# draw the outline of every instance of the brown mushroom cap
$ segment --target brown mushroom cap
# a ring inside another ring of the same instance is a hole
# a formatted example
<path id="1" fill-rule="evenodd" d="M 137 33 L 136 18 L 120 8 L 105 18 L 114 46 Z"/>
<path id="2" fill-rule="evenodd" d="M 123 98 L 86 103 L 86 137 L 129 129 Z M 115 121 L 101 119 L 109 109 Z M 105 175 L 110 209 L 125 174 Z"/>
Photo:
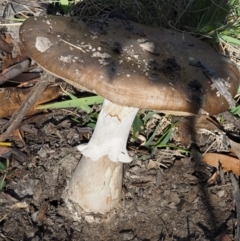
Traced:
<path id="1" fill-rule="evenodd" d="M 67 18 L 55 16 L 47 16 L 43 17 L 33 17 L 26 20 L 20 28 L 20 38 L 29 56 L 38 63 L 41 67 L 75 86 L 95 93 L 117 104 L 155 110 L 163 112 L 174 112 L 178 114 L 196 114 L 203 110 L 210 114 L 217 114 L 227 110 L 229 105 L 226 99 L 218 93 L 211 80 L 206 74 L 204 68 L 200 65 L 200 61 L 208 66 L 215 72 L 217 77 L 224 79 L 226 87 L 233 97 L 236 93 L 239 83 L 239 73 L 237 67 L 224 57 L 214 51 L 205 43 L 187 34 L 174 31 L 155 28 L 120 20 L 109 20 L 105 22 L 84 21 L 77 18 Z"/>

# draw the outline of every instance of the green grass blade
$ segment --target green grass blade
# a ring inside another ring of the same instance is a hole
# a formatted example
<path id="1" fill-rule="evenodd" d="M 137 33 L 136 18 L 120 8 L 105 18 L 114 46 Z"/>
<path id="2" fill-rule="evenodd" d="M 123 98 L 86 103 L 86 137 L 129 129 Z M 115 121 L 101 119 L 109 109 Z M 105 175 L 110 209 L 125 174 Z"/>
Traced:
<path id="1" fill-rule="evenodd" d="M 69 1 L 67 0 L 60 0 L 60 4 L 64 6 L 68 6 L 69 5 Z"/>
<path id="2" fill-rule="evenodd" d="M 168 147 L 173 149 L 181 151 L 182 153 L 189 154 L 190 152 L 190 151 L 175 145 L 171 144 L 165 144 L 167 145 L 161 144 L 163 145 L 159 145 L 158 148 L 164 148 Z"/>
<path id="3" fill-rule="evenodd" d="M 149 111 L 151 112 L 147 112 L 149 113 L 145 116 L 144 115 L 143 121 L 145 125 L 146 123 L 153 115 L 157 113 L 158 112 L 153 111 Z"/>
<path id="4" fill-rule="evenodd" d="M 230 110 L 230 112 L 234 115 L 236 115 L 240 113 L 240 105 Z"/>
<path id="5" fill-rule="evenodd" d="M 2 171 L 6 169 L 6 167 L 1 161 L 0 163 L 0 171 Z"/>
<path id="6" fill-rule="evenodd" d="M 87 105 L 80 105 L 82 106 L 77 107 L 81 109 L 87 113 L 91 113 L 92 109 Z"/>
<path id="7" fill-rule="evenodd" d="M 173 126 L 171 126 L 161 138 L 156 142 L 154 146 L 157 147 L 159 147 L 165 145 L 169 142 L 171 135 Z"/>
<path id="8" fill-rule="evenodd" d="M 5 180 L 6 176 L 6 172 L 0 181 L 0 190 L 1 192 L 6 185 L 6 181 Z"/>
<path id="9" fill-rule="evenodd" d="M 240 94 L 240 87 L 239 85 L 237 92 L 237 94 Z"/>
<path id="10" fill-rule="evenodd" d="M 169 141 L 171 137 L 171 135 L 173 128 L 180 122 L 178 121 L 168 126 L 167 130 L 165 132 L 161 137 L 162 138 L 158 138 L 160 139 L 156 141 L 154 145 L 155 147 L 159 147 L 167 144 Z"/>
<path id="11" fill-rule="evenodd" d="M 60 0 L 60 5 L 61 5 L 64 12 L 66 15 L 69 11 L 70 7 L 70 2 L 67 0 Z"/>
<path id="12" fill-rule="evenodd" d="M 151 145 L 158 130 L 160 125 L 161 125 L 161 122 L 160 122 L 155 129 L 155 130 L 152 135 L 147 141 L 144 146 L 148 146 Z"/>
<path id="13" fill-rule="evenodd" d="M 133 137 L 135 139 L 137 138 L 137 134 L 141 132 L 143 128 L 143 124 L 144 126 L 143 122 L 139 116 L 137 115 L 134 120 L 132 125 Z"/>
<path id="14" fill-rule="evenodd" d="M 3 190 L 6 185 L 6 181 L 4 180 L 0 180 L 0 191 L 4 191 Z"/>
<path id="15" fill-rule="evenodd" d="M 240 40 L 236 38 L 230 37 L 232 36 L 223 35 L 219 35 L 219 38 L 223 40 L 225 42 L 231 44 L 240 46 Z"/>
<path id="16" fill-rule="evenodd" d="M 87 112 L 87 113 L 91 112 L 91 107 L 90 109 L 89 105 L 99 104 L 103 103 L 104 98 L 99 96 L 91 96 L 93 97 L 78 98 L 78 99 L 63 101 L 55 103 L 38 106 L 37 109 L 44 109 L 61 108 L 70 108 L 75 107 L 80 108 Z"/>
<path id="17" fill-rule="evenodd" d="M 69 96 L 72 100 L 77 99 L 78 99 L 76 96 L 67 91 L 63 90 L 65 94 Z"/>

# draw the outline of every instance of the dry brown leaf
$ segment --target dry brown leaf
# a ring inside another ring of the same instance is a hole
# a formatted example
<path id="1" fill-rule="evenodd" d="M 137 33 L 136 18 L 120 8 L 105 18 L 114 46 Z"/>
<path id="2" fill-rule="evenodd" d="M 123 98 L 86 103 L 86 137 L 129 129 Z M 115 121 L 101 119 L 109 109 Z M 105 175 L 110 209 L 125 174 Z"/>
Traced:
<path id="1" fill-rule="evenodd" d="M 14 46 L 14 48 L 15 56 L 13 56 L 12 52 L 4 56 L 2 66 L 2 70 L 4 70 L 10 66 L 17 64 L 22 61 L 28 57 L 21 43 L 16 41 L 16 39 L 13 39 L 10 34 L 5 34 L 5 41 L 9 44 L 13 46 Z"/>
<path id="2" fill-rule="evenodd" d="M 15 129 L 12 133 L 12 136 L 15 142 L 26 144 L 25 143 L 23 139 L 24 135 L 24 131 L 23 131 L 19 129 Z"/>
<path id="3" fill-rule="evenodd" d="M 159 166 L 158 162 L 154 161 L 151 159 L 150 159 L 147 165 L 147 168 L 148 170 L 153 169 L 158 169 L 159 167 Z"/>
<path id="4" fill-rule="evenodd" d="M 228 234 L 223 234 L 219 235 L 216 239 L 215 237 L 215 241 L 232 241 L 232 240 Z"/>
<path id="5" fill-rule="evenodd" d="M 46 214 L 48 209 L 48 204 L 46 201 L 41 207 L 39 211 L 38 215 L 37 219 L 38 217 L 37 221 L 39 222 L 41 222 L 46 218 Z"/>
<path id="6" fill-rule="evenodd" d="M 213 131 L 217 130 L 221 130 L 221 128 L 217 122 L 212 118 L 210 116 L 202 115 L 203 116 L 195 117 L 195 128 L 198 129 L 205 129 Z"/>
<path id="7" fill-rule="evenodd" d="M 0 89 L 1 108 L 0 109 L 0 118 L 4 117 L 8 117 L 12 116 L 14 112 L 18 109 L 20 105 L 26 98 L 26 97 L 31 90 L 33 88 L 14 88 L 10 87 L 8 88 L 4 88 Z M 28 113 L 28 115 L 32 115 L 41 111 L 35 109 L 36 106 L 50 101 L 55 99 L 60 96 L 61 90 L 58 86 L 49 86 L 38 101 L 37 102 L 31 109 Z"/>
<path id="8" fill-rule="evenodd" d="M 0 50 L 5 51 L 3 52 L 11 53 L 13 48 L 10 44 L 3 40 L 2 36 L 0 36 Z"/>
<path id="9" fill-rule="evenodd" d="M 217 180 L 218 174 L 217 172 L 214 172 L 212 176 L 207 180 L 207 184 L 210 185 L 214 184 Z"/>
<path id="10" fill-rule="evenodd" d="M 202 158 L 202 160 L 203 162 L 208 164 L 217 168 L 220 166 L 221 166 L 224 171 L 230 171 L 235 174 L 238 175 L 240 175 L 240 160 L 236 158 L 227 155 L 216 153 L 206 153 Z"/>
<path id="11" fill-rule="evenodd" d="M 229 143 L 231 147 L 230 151 L 240 159 L 240 143 L 235 142 L 230 139 L 229 138 Z"/>
<path id="12" fill-rule="evenodd" d="M 184 145 L 188 145 L 190 144 L 192 140 L 196 139 L 196 131 L 200 129 L 205 129 L 213 131 L 218 130 L 219 130 L 219 126 L 211 117 L 207 116 L 196 116 L 192 117 L 193 116 L 189 117 L 182 118 L 178 125 L 178 131 L 179 139 Z"/>
<path id="13" fill-rule="evenodd" d="M 30 171 L 23 169 L 17 169 L 13 171 L 13 176 L 14 176 L 20 179 L 21 178 L 22 178 L 28 175 Z"/>
<path id="14" fill-rule="evenodd" d="M 192 132 L 189 127 L 189 120 L 187 118 L 183 118 L 185 119 L 181 120 L 177 126 L 178 126 L 178 135 L 179 141 L 183 144 L 187 146 L 190 145 L 192 138 Z"/>
<path id="15" fill-rule="evenodd" d="M 10 147 L 4 146 L 0 146 L 0 156 L 1 156 L 8 153 L 10 151 L 11 151 L 12 148 Z"/>

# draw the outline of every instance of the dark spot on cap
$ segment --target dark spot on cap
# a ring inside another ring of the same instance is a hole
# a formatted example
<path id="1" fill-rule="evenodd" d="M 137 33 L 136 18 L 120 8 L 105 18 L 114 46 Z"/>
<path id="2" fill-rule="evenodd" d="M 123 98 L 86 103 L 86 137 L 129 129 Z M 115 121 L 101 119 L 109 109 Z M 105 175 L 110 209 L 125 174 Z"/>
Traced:
<path id="1" fill-rule="evenodd" d="M 158 62 L 154 59 L 151 59 L 149 60 L 147 65 L 148 69 L 160 72 L 161 70 L 162 72 L 162 68 Z"/>
<path id="2" fill-rule="evenodd" d="M 120 43 L 116 42 L 114 42 L 113 47 L 114 48 L 112 48 L 115 53 L 120 54 L 122 53 L 123 49 L 122 50 L 122 45 Z"/>
<path id="3" fill-rule="evenodd" d="M 196 80 L 193 80 L 188 83 L 188 87 L 190 91 L 199 91 L 199 93 L 202 89 L 202 85 L 200 81 Z"/>
<path id="4" fill-rule="evenodd" d="M 175 58 L 173 57 L 174 58 L 169 58 L 165 60 L 163 60 L 164 66 L 163 64 L 163 69 L 166 71 L 177 71 L 181 69 L 177 62 Z"/>

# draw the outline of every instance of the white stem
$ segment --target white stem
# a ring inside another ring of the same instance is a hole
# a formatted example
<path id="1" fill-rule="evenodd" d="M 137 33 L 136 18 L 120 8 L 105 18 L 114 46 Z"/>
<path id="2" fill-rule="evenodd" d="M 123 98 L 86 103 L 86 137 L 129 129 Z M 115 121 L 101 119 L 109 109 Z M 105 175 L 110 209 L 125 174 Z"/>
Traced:
<path id="1" fill-rule="evenodd" d="M 119 162 L 113 162 L 106 156 L 97 161 L 91 161 L 90 159 L 83 156 L 74 172 L 70 181 L 67 188 L 67 201 L 71 200 L 71 203 L 77 204 L 78 206 L 74 211 L 79 213 L 79 207 L 85 211 L 83 212 L 105 213 L 109 211 L 117 205 L 121 199 L 122 183 L 122 173 L 123 163 Z"/>
<path id="2" fill-rule="evenodd" d="M 131 126 L 138 110 L 137 108 L 127 107 L 122 107 L 105 100 L 96 125 L 95 130 L 91 139 L 87 145 L 83 145 L 77 146 L 83 155 L 68 184 L 65 196 L 66 203 L 69 204 L 70 209 L 74 209 L 79 215 L 79 207 L 86 212 L 105 213 L 116 207 L 121 199 L 122 181 L 122 174 L 123 162 L 130 162 L 131 160 L 126 149 L 126 145 Z M 70 206 L 73 202 L 75 204 Z"/>
<path id="3" fill-rule="evenodd" d="M 98 117 L 98 120 L 92 137 L 88 144 L 84 145 L 79 145 L 78 148 L 84 156 L 88 157 L 92 160 L 95 161 L 99 160 L 102 156 L 108 155 L 110 159 L 114 162 L 131 162 L 132 159 L 129 156 L 126 149 L 126 145 L 130 130 L 132 124 L 138 110 L 138 108 L 130 107 L 123 107 L 113 103 L 107 100 L 104 100 L 103 106 L 101 111 Z"/>

